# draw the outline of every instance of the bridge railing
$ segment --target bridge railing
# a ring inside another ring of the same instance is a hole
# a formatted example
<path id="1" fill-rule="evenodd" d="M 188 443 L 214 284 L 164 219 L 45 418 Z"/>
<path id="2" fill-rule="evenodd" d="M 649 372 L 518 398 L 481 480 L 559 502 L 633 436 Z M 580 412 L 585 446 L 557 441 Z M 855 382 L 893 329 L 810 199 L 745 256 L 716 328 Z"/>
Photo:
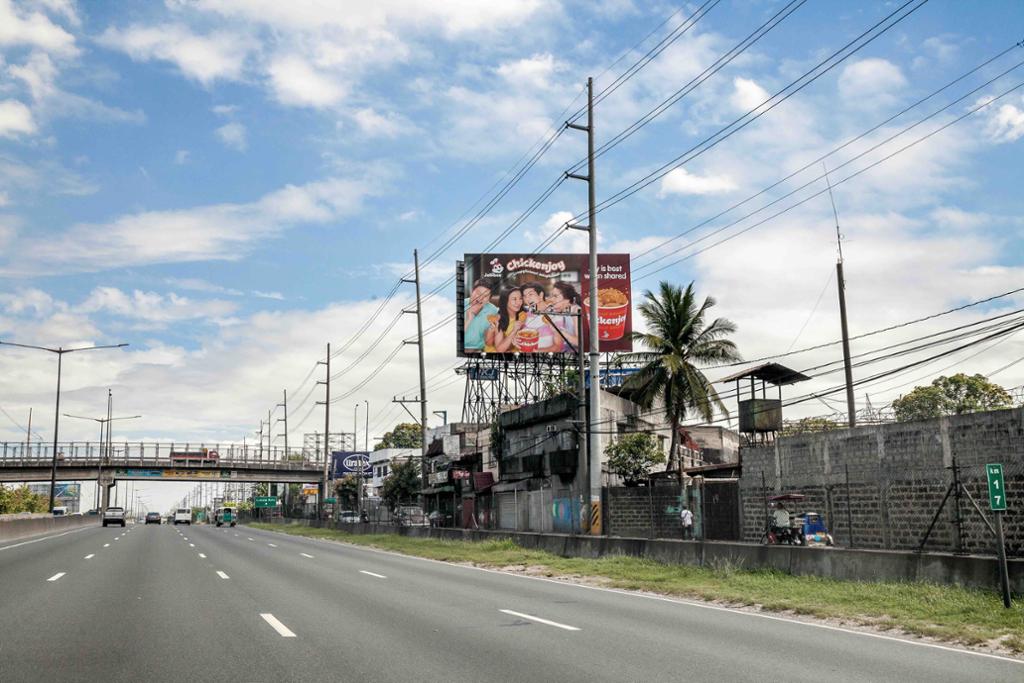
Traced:
<path id="1" fill-rule="evenodd" d="M 103 444 L 96 442 L 57 442 L 57 462 L 65 466 L 78 464 L 95 466 L 102 458 L 104 466 L 169 466 L 184 464 L 187 460 L 180 457 L 172 458 L 172 453 L 198 453 L 205 449 L 206 458 L 188 463 L 193 466 L 258 468 L 263 467 L 286 469 L 308 469 L 312 466 L 323 467 L 325 454 L 297 451 L 286 452 L 282 447 L 263 448 L 239 444 L 160 442 L 124 442 L 113 443 L 108 454 Z M 7 467 L 50 465 L 53 458 L 53 443 L 0 442 L 0 466 Z"/>

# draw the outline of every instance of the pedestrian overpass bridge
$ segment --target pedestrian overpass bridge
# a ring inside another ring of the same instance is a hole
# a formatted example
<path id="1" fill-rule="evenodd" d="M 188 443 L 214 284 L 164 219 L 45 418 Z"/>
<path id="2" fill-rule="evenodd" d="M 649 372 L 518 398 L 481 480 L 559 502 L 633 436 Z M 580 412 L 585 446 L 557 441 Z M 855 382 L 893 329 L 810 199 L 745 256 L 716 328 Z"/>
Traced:
<path id="1" fill-rule="evenodd" d="M 280 448 L 262 448 L 233 444 L 161 443 L 121 442 L 107 446 L 94 442 L 57 443 L 56 476 L 57 481 L 98 480 L 109 485 L 118 480 L 303 483 L 322 482 L 324 475 L 324 453 L 286 453 Z M 53 464 L 53 444 L 1 442 L 0 447 L 0 483 L 50 481 Z"/>

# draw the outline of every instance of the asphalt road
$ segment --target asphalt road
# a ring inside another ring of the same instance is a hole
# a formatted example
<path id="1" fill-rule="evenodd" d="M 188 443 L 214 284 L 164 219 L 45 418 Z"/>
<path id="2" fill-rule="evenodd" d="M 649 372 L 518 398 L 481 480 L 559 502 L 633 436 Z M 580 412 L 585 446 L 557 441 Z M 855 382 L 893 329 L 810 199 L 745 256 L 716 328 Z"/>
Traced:
<path id="1" fill-rule="evenodd" d="M 324 681 L 815 681 L 1024 681 L 1024 662 L 689 603 L 487 571 L 245 528 L 139 526 L 96 528 L 0 548 L 0 681 Z"/>

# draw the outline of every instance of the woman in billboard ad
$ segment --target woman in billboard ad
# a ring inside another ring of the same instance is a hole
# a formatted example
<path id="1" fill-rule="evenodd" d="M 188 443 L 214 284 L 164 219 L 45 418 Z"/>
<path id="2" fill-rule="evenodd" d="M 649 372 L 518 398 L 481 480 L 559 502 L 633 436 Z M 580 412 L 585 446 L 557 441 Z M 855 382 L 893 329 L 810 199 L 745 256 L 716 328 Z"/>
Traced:
<path id="1" fill-rule="evenodd" d="M 580 342 L 578 332 L 579 316 L 589 314 L 587 254 L 550 255 L 472 254 L 465 257 L 465 277 L 467 297 L 463 303 L 464 327 L 460 350 L 465 354 L 490 353 L 498 354 L 575 353 Z M 602 351 L 631 351 L 630 322 L 629 256 L 625 254 L 600 255 L 598 279 L 598 305 L 599 333 Z M 587 346 L 585 333 L 582 346 Z"/>

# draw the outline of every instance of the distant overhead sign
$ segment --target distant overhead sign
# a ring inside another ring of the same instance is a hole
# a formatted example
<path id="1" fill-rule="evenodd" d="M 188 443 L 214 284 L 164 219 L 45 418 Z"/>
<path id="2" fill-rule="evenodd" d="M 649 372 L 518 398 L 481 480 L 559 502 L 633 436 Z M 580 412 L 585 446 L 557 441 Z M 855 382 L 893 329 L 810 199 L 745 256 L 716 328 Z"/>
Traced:
<path id="1" fill-rule="evenodd" d="M 254 499 L 254 507 L 259 508 L 273 508 L 277 506 L 278 500 L 275 496 L 256 496 Z"/>

